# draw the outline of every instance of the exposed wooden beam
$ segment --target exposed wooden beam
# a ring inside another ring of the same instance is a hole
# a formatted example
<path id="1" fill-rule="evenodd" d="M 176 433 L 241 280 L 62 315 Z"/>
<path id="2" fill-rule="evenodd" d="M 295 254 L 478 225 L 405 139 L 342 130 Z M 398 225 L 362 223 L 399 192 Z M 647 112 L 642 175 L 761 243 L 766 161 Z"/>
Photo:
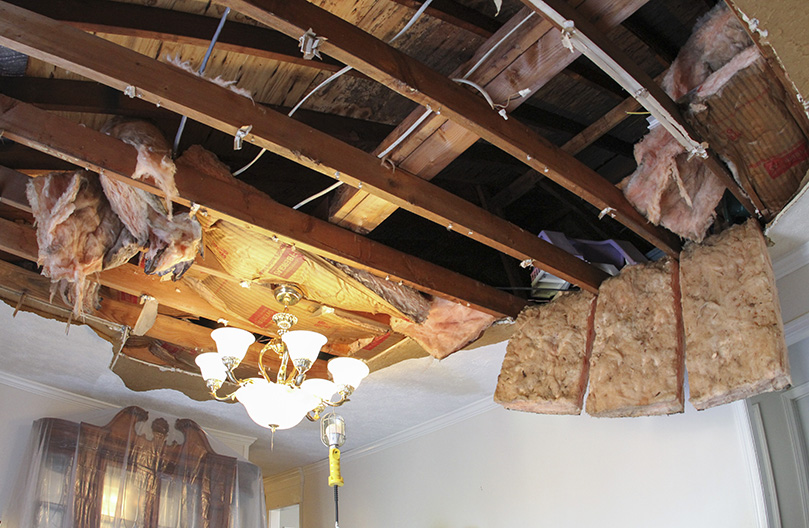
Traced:
<path id="1" fill-rule="evenodd" d="M 26 194 L 26 184 L 28 177 L 18 172 L 2 166 L 0 166 L 0 202 L 31 213 L 31 209 Z"/>
<path id="2" fill-rule="evenodd" d="M 533 170 L 528 170 L 514 180 L 506 187 L 502 189 L 490 199 L 490 206 L 493 208 L 503 209 L 526 194 L 535 187 L 537 183 L 543 179 L 543 175 Z"/>
<path id="3" fill-rule="evenodd" d="M 521 260 L 531 260 L 535 265 L 593 292 L 606 277 L 605 273 L 525 231 L 444 190 L 401 170 L 392 171 L 376 158 L 276 112 L 256 106 L 250 100 L 191 74 L 15 6 L 0 2 L 0 43 L 122 90 L 134 90 L 139 96 L 225 132 L 235 135 L 240 128 L 250 125 L 252 129 L 245 139 L 312 169 L 357 187 L 363 186 L 371 192 L 412 212 Z M 515 307 L 512 297 L 477 283 L 474 289 L 467 289 L 476 282 L 410 258 L 403 260 L 401 253 L 376 249 L 377 265 L 369 264 L 369 251 L 356 251 L 358 245 L 372 243 L 366 239 L 353 238 L 347 233 L 322 236 L 329 229 L 320 226 L 321 237 L 308 250 L 383 275 L 395 276 L 422 290 L 479 306 L 486 310 L 513 315 Z M 189 180 L 198 180 L 180 191 L 186 203 L 204 204 L 237 224 L 273 225 L 279 236 L 285 231 L 299 233 L 297 240 L 311 240 L 312 218 L 305 215 L 296 222 L 281 223 L 279 215 L 272 215 L 266 202 L 279 205 L 249 186 L 237 187 L 212 178 L 204 186 L 198 181 L 203 175 L 191 174 Z M 55 152 L 53 133 L 43 134 L 44 130 L 58 129 L 60 125 L 43 126 L 47 115 L 36 126 L 22 118 L 23 114 L 43 112 L 8 98 L 2 98 L 3 121 L 13 120 L 18 133 L 11 134 L 11 124 L 3 125 L 9 138 L 37 148 Z M 79 138 L 94 131 L 83 131 L 77 136 L 64 137 L 65 145 L 81 159 L 105 144 L 114 149 L 101 134 L 84 138 L 87 144 L 80 144 Z M 130 184 L 149 190 L 147 186 L 128 177 L 134 167 L 134 149 L 129 164 L 106 172 Z M 498 311 L 491 306 L 499 297 L 499 303 L 508 311 Z M 448 279 L 448 273 L 455 278 L 449 283 L 435 278 L 440 275 Z M 287 209 L 286 218 L 298 213 Z M 117 160 L 102 158 L 106 164 Z"/>
<path id="4" fill-rule="evenodd" d="M 528 97 L 512 98 L 515 93 L 527 87 L 533 94 L 578 57 L 579 53 L 571 53 L 561 45 L 559 34 L 550 23 L 538 17 L 526 8 L 511 19 L 481 47 L 467 63 L 453 72 L 452 77 L 466 77 L 484 87 L 494 100 L 500 102 L 511 98 L 508 109 L 513 110 L 524 102 Z M 394 142 L 399 142 L 386 156 L 403 168 L 429 181 L 462 153 L 479 140 L 479 136 L 443 115 L 432 114 L 416 127 L 417 123 L 424 113 L 424 108 L 418 108 L 401 123 L 374 152 L 379 153 L 389 149 Z M 332 209 L 330 220 L 361 232 L 370 231 L 396 210 L 396 206 L 383 201 L 361 190 L 341 188 Z M 614 27 L 644 4 L 646 0 L 618 0 L 608 3 L 573 0 L 573 4 L 580 6 L 603 29 Z M 485 60 L 477 64 L 485 56 L 496 56 L 497 60 Z M 411 127 L 415 127 L 415 131 L 401 141 Z"/>
<path id="5" fill-rule="evenodd" d="M 534 124 L 540 127 L 545 127 L 557 130 L 571 134 L 578 134 L 585 130 L 587 127 L 573 120 L 528 104 L 523 104 L 511 114 L 527 124 Z M 595 140 L 593 143 L 610 152 L 627 157 L 632 157 L 634 145 L 615 137 L 605 134 Z"/>
<path id="6" fill-rule="evenodd" d="M 574 23 L 574 32 L 571 37 L 575 47 L 579 41 L 583 44 L 592 59 L 638 100 L 648 110 L 657 117 L 661 124 L 680 141 L 696 148 L 700 145 L 693 128 L 685 120 L 676 104 L 650 76 L 588 20 L 562 0 L 522 0 L 528 5 L 544 16 L 561 30 L 569 21 Z M 751 189 L 745 193 L 724 165 L 715 154 L 709 151 L 704 163 L 751 214 L 763 214 L 767 218 L 769 213 Z"/>
<path id="7" fill-rule="evenodd" d="M 142 118 L 151 120 L 160 126 L 164 125 L 174 131 L 180 119 L 175 113 L 141 99 L 128 97 L 120 91 L 96 82 L 65 79 L 24 77 L 0 77 L 0 92 L 10 97 L 33 104 L 39 108 L 55 111 L 106 114 Z M 392 130 L 393 126 L 334 114 L 298 108 L 294 115 L 297 120 L 344 141 L 365 144 L 375 144 Z M 232 152 L 245 158 L 245 163 L 254 157 L 254 152 L 245 150 Z M 289 112 L 290 108 L 273 105 L 267 105 L 272 109 L 285 114 Z M 192 132 L 193 123 L 188 123 L 186 133 Z"/>
<path id="8" fill-rule="evenodd" d="M 351 232 L 281 205 L 255 189 L 236 180 L 228 183 L 179 166 L 175 179 L 181 197 L 178 201 L 184 205 L 201 204 L 208 208 L 210 214 L 242 226 L 257 227 L 268 236 L 277 235 L 281 240 L 317 254 L 400 281 L 429 293 L 472 305 L 493 314 L 517 315 L 524 304 L 520 299 L 448 270 L 394 250 Z M 153 193 L 157 190 L 129 178 L 135 167 L 137 154 L 134 148 L 115 139 L 29 105 L 0 96 L 0 127 L 9 138 L 96 171 L 104 171 L 110 176 Z M 151 63 L 165 69 L 159 77 L 167 80 L 170 74 L 181 75 L 196 86 L 186 88 L 201 93 L 213 89 L 209 103 L 238 122 L 260 123 L 261 112 L 247 100 L 219 87 L 152 60 Z M 283 124 L 263 123 L 259 128 L 283 133 L 292 132 L 292 145 L 299 145 L 306 150 L 306 139 L 316 141 L 321 134 L 290 119 Z M 336 154 L 351 161 L 360 156 L 346 153 L 356 149 L 341 145 Z M 315 155 L 298 152 L 292 156 L 300 155 L 315 165 Z M 373 171 L 389 173 L 373 162 Z M 354 165 L 349 165 L 349 171 L 354 172 Z"/>
<path id="9" fill-rule="evenodd" d="M 309 29 L 326 39 L 321 44 L 322 51 L 355 68 L 404 96 L 426 107 L 432 108 L 528 165 L 602 210 L 672 256 L 679 253 L 679 240 L 672 233 L 651 224 L 633 208 L 621 192 L 606 180 L 574 158 L 563 152 L 526 126 L 513 119 L 506 120 L 490 109 L 484 99 L 349 23 L 304 0 L 224 0 L 224 3 L 251 17 L 292 37 L 299 38 Z"/>
<path id="10" fill-rule="evenodd" d="M 8 0 L 10 3 L 41 14 L 53 19 L 63 21 L 82 30 L 110 34 L 155 39 L 167 42 L 207 47 L 218 25 L 217 18 L 148 6 L 104 0 L 60 0 L 56 2 L 44 2 L 37 0 Z M 325 57 L 321 60 L 305 60 L 296 43 L 272 30 L 229 20 L 224 26 L 217 42 L 215 49 L 245 54 L 328 71 L 336 71 L 342 68 L 342 64 L 329 57 Z"/>

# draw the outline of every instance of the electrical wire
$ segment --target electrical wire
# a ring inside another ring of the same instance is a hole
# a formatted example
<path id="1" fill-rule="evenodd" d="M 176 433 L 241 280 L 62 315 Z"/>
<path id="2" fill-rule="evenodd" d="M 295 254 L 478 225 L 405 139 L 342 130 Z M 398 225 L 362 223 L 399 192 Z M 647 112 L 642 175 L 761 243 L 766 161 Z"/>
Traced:
<path id="1" fill-rule="evenodd" d="M 509 31 L 492 47 L 491 47 L 463 77 L 463 79 L 468 79 L 480 66 L 484 61 L 488 59 L 495 50 L 509 37 L 536 13 L 532 11 L 521 21 L 513 28 Z"/>
<path id="2" fill-rule="evenodd" d="M 426 0 L 420 7 L 414 15 L 402 29 L 393 37 L 387 43 L 391 44 L 411 28 L 418 19 L 424 12 L 430 4 L 431 4 L 432 0 Z"/>
<path id="3" fill-rule="evenodd" d="M 203 58 L 201 66 L 198 72 L 198 76 L 202 76 L 205 70 L 215 44 L 217 42 L 227 17 L 230 12 L 231 8 L 227 6 L 221 18 L 210 43 Z M 188 117 L 183 115 L 174 140 L 173 151 L 176 155 L 178 151 L 180 140 L 184 130 Z"/>
<path id="4" fill-rule="evenodd" d="M 328 193 L 342 185 L 344 183 L 339 180 L 333 184 L 325 189 L 303 200 L 292 208 L 296 210 L 314 200 Z"/>
<path id="5" fill-rule="evenodd" d="M 290 118 L 306 100 L 320 89 L 354 68 L 347 66 L 330 76 L 304 96 L 292 109 L 288 114 Z M 391 44 L 412 27 L 421 16 L 433 0 L 426 0 L 420 7 L 403 28 L 393 37 L 387 43 Z M 417 121 L 414 125 L 409 128 L 406 132 L 384 151 L 377 156 L 382 159 L 386 154 L 404 140 L 432 111 L 428 109 Z M 307 198 L 292 208 L 297 210 L 304 205 L 328 193 L 342 185 L 344 181 L 338 181 L 327 188 Z M 259 159 L 266 149 L 262 149 L 253 161 L 241 169 L 232 174 L 236 176 L 242 173 Z"/>

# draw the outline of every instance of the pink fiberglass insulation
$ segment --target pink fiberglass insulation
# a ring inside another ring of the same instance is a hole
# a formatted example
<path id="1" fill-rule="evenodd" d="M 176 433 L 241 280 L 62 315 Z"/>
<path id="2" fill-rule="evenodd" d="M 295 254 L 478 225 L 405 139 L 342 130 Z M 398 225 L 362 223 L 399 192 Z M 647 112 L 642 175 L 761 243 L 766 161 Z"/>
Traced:
<path id="1" fill-rule="evenodd" d="M 654 224 L 661 225 L 681 236 L 696 241 L 701 241 L 715 218 L 715 208 L 721 198 L 725 188 L 716 176 L 697 158 L 690 159 L 684 148 L 660 125 L 649 132 L 635 147 L 635 157 L 638 164 L 636 171 L 623 181 L 623 191 L 629 201 Z"/>
<path id="2" fill-rule="evenodd" d="M 88 282 L 85 278 L 90 274 L 124 263 L 139 250 L 134 238 L 114 213 L 104 195 L 97 175 L 84 171 L 55 173 L 31 179 L 27 187 L 27 196 L 36 220 L 39 264 L 43 267 L 42 273 L 54 282 L 54 291 L 58 291 L 68 304 L 72 304 L 76 315 L 95 308 L 97 286 Z"/>
<path id="3" fill-rule="evenodd" d="M 714 219 L 716 206 L 722 197 L 725 187 L 714 174 L 707 170 L 698 158 L 689 160 L 689 154 L 661 125 L 650 131 L 635 147 L 636 171 L 625 179 L 621 185 L 628 200 L 653 223 L 660 225 L 685 238 L 701 242 Z M 720 3 L 702 19 L 664 78 L 663 88 L 675 101 L 697 87 L 715 72 L 752 44 L 744 29 L 730 10 Z"/>
<path id="4" fill-rule="evenodd" d="M 666 74 L 661 86 L 674 100 L 678 100 L 691 90 L 698 87 L 714 72 L 718 70 L 739 53 L 753 44 L 744 28 L 733 13 L 721 1 L 696 24 L 693 32 Z"/>
<path id="5" fill-rule="evenodd" d="M 174 181 L 175 166 L 168 154 L 170 150 L 165 139 L 156 127 L 141 121 L 127 121 L 115 119 L 101 130 L 134 146 L 138 151 L 138 164 L 132 177 L 158 187 L 165 193 L 169 210 L 157 196 L 102 174 L 101 183 L 114 211 L 145 249 L 144 268 L 147 274 L 170 275 L 175 280 L 182 276 L 193 263 L 195 256 L 201 250 L 202 231 L 198 221 L 187 214 L 172 216 L 170 197 L 177 197 L 177 192 Z"/>
<path id="6" fill-rule="evenodd" d="M 448 300 L 436 297 L 432 301 L 427 318 L 421 325 L 401 318 L 391 317 L 390 323 L 391 329 L 413 339 L 417 342 L 432 356 L 438 359 L 442 359 L 477 339 L 495 320 L 493 316 Z"/>
<path id="7" fill-rule="evenodd" d="M 176 168 L 171 156 L 171 147 L 158 129 L 148 122 L 121 118 L 114 118 L 103 127 L 102 132 L 118 139 L 136 148 L 138 154 L 136 168 L 131 177 L 159 188 L 164 194 L 164 201 L 166 214 L 170 220 L 172 216 L 172 200 L 179 196 L 174 179 Z"/>

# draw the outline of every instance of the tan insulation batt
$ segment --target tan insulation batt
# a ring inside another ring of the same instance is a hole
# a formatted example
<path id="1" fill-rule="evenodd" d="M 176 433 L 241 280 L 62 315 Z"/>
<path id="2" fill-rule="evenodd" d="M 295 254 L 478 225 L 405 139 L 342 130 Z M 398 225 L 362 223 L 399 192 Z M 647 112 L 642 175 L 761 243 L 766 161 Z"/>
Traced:
<path id="1" fill-rule="evenodd" d="M 606 280 L 599 289 L 595 315 L 595 337 L 590 365 L 590 390 L 586 406 L 588 414 L 600 417 L 614 417 L 669 414 L 682 412 L 684 407 L 683 385 L 684 363 L 682 320 L 679 297 L 679 274 L 676 261 L 665 260 L 652 263 L 625 267 L 620 275 Z"/>
<path id="2" fill-rule="evenodd" d="M 593 317 L 595 306 L 595 296 L 583 291 L 559 296 L 547 304 L 525 308 L 517 319 L 514 332 L 509 342 L 494 396 L 496 402 L 509 409 L 548 414 L 580 414 L 587 385 L 590 355 L 593 339 Z"/>
<path id="3" fill-rule="evenodd" d="M 753 219 L 744 224 L 732 227 L 718 235 L 709 238 L 702 244 L 687 245 L 681 256 L 682 301 L 687 351 L 687 364 L 691 404 L 701 410 L 768 391 L 782 389 L 790 384 L 787 350 L 772 265 L 762 233 Z"/>

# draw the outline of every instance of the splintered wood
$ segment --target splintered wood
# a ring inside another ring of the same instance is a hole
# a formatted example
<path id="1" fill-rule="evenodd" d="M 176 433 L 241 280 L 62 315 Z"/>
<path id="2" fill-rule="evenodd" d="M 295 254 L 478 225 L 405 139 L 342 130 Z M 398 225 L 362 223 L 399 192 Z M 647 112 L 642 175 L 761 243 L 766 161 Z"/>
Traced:
<path id="1" fill-rule="evenodd" d="M 585 291 L 565 295 L 546 305 L 528 307 L 518 316 L 515 332 L 509 342 L 494 397 L 495 401 L 509 409 L 551 414 L 580 414 L 586 389 L 592 340 L 592 318 L 595 306 L 595 296 Z"/>
<path id="2" fill-rule="evenodd" d="M 587 412 L 593 416 L 612 417 L 669 414 L 683 411 L 683 386 L 684 368 L 682 328 L 679 297 L 678 265 L 672 259 L 648 264 L 637 265 L 624 268 L 619 276 L 607 280 L 600 288 L 595 315 L 595 338 L 591 360 L 590 391 L 587 402 Z"/>
<path id="3" fill-rule="evenodd" d="M 690 401 L 696 408 L 701 410 L 768 391 L 782 389 L 790 384 L 787 350 L 772 266 L 763 235 L 755 222 L 751 219 L 746 224 L 733 227 L 699 245 L 690 245 L 683 252 L 681 260 L 682 299 L 687 349 L 687 367 L 689 375 Z"/>

